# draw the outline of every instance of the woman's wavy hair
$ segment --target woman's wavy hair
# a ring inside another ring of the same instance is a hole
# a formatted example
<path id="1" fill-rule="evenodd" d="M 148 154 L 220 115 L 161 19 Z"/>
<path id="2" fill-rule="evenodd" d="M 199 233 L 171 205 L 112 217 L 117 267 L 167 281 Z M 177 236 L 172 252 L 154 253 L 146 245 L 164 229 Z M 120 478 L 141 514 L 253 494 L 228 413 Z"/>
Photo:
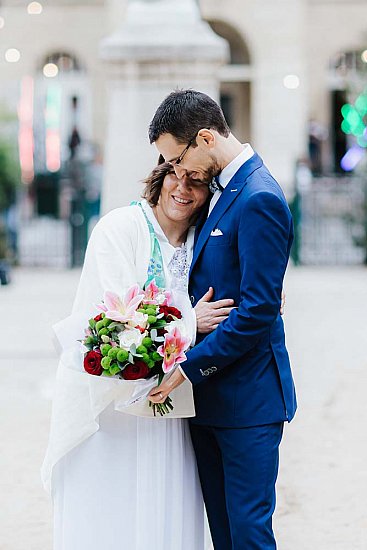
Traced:
<path id="1" fill-rule="evenodd" d="M 170 173 L 174 173 L 174 169 L 173 169 L 171 164 L 165 162 L 163 157 L 164 156 L 160 155 L 158 161 L 158 165 L 154 168 L 150 174 L 143 182 L 145 186 L 142 197 L 146 199 L 150 206 L 157 206 L 162 187 L 165 176 Z"/>

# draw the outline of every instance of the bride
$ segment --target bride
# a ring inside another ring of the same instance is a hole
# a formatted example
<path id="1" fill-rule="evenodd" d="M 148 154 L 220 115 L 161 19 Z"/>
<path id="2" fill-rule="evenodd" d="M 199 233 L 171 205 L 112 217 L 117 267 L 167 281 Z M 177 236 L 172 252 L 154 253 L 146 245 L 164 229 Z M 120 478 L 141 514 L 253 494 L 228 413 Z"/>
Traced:
<path id="1" fill-rule="evenodd" d="M 121 294 L 134 283 L 142 285 L 155 278 L 159 285 L 172 290 L 175 305 L 179 305 L 194 343 L 196 332 L 211 332 L 230 312 L 232 300 L 210 301 L 211 289 L 193 310 L 187 292 L 189 268 L 192 256 L 194 232 L 192 224 L 209 199 L 208 186 L 186 179 L 178 180 L 170 164 L 160 163 L 145 182 L 144 200 L 128 207 L 117 208 L 102 218 L 94 229 L 88 245 L 85 261 L 71 316 L 56 325 L 55 330 L 62 348 L 54 399 L 49 443 L 42 471 L 44 484 L 52 493 L 54 508 L 54 550 L 165 550 L 203 550 L 205 546 L 204 506 L 186 418 L 194 415 L 191 385 L 187 380 L 177 391 L 175 410 L 167 417 L 153 418 L 147 401 L 126 407 L 119 405 L 116 380 L 91 376 L 83 372 L 80 346 L 76 341 L 82 337 L 86 321 L 95 314 L 95 304 L 100 303 L 105 289 Z"/>

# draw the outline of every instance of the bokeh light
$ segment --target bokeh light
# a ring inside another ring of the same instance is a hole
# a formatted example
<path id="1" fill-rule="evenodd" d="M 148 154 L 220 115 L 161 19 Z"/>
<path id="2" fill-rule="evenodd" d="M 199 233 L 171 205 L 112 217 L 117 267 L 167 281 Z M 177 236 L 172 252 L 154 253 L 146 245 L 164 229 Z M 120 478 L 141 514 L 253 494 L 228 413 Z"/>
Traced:
<path id="1" fill-rule="evenodd" d="M 38 2 L 34 1 L 34 2 L 29 3 L 27 10 L 29 15 L 38 15 L 42 13 L 43 9 L 42 5 Z"/>
<path id="2" fill-rule="evenodd" d="M 349 149 L 341 160 L 340 164 L 343 170 L 349 172 L 355 169 L 358 164 L 362 159 L 364 157 L 365 153 L 364 149 L 357 144 Z"/>
<path id="3" fill-rule="evenodd" d="M 11 63 L 15 63 L 19 61 L 21 56 L 20 55 L 20 51 L 14 48 L 9 48 L 5 53 L 5 58 L 7 62 Z"/>
<path id="4" fill-rule="evenodd" d="M 366 128 L 366 126 L 360 113 L 354 105 L 348 104 L 344 104 L 341 110 L 344 120 L 342 123 L 342 131 L 348 134 L 352 134 L 357 137 L 363 135 Z M 363 105 L 362 100 L 360 102 L 361 107 Z"/>
<path id="5" fill-rule="evenodd" d="M 364 50 L 361 55 L 361 58 L 364 63 L 367 63 L 367 50 Z"/>
<path id="6" fill-rule="evenodd" d="M 5 20 L 1 15 L 0 17 L 0 29 L 3 29 L 5 25 Z"/>
<path id="7" fill-rule="evenodd" d="M 300 80 L 298 76 L 293 74 L 289 74 L 284 77 L 283 82 L 284 87 L 288 89 L 295 89 L 299 88 L 300 84 Z"/>
<path id="8" fill-rule="evenodd" d="M 50 78 L 56 77 L 59 71 L 59 70 L 56 64 L 52 63 L 47 63 L 43 68 L 43 73 L 45 77 Z"/>
<path id="9" fill-rule="evenodd" d="M 355 103 L 355 106 L 358 111 L 363 118 L 367 113 L 367 95 L 364 93 L 357 98 L 357 99 Z"/>

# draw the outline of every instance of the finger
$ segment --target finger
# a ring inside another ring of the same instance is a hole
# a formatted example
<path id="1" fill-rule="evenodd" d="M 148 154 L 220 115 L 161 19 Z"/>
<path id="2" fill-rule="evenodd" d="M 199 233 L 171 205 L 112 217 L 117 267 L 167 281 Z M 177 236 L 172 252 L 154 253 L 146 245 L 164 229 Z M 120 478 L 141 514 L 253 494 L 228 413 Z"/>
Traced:
<path id="1" fill-rule="evenodd" d="M 211 305 L 216 309 L 224 307 L 229 307 L 233 305 L 234 301 L 233 299 L 223 299 L 214 302 L 213 301 Z"/>
<path id="2" fill-rule="evenodd" d="M 149 399 L 155 402 L 164 402 L 168 394 L 168 392 L 160 391 L 158 392 L 156 392 L 152 395 L 148 395 Z"/>
<path id="3" fill-rule="evenodd" d="M 153 388 L 149 394 L 149 396 L 160 396 L 160 395 L 165 393 L 165 389 L 160 386 L 156 386 L 158 387 Z"/>
<path id="4" fill-rule="evenodd" d="M 163 399 L 156 397 L 149 397 L 149 399 L 152 403 L 156 403 L 156 404 L 160 403 L 164 403 L 164 402 L 166 398 L 164 397 Z"/>
<path id="5" fill-rule="evenodd" d="M 228 316 L 234 308 L 235 307 L 231 307 L 229 308 L 223 308 L 215 309 L 211 311 L 211 316 L 212 318 L 216 318 L 220 316 Z"/>
<path id="6" fill-rule="evenodd" d="M 213 287 L 209 287 L 209 289 L 202 297 L 199 301 L 200 302 L 210 302 L 213 296 L 214 292 Z"/>
<path id="7" fill-rule="evenodd" d="M 222 322 L 228 318 L 228 316 L 219 316 L 214 318 L 210 324 L 210 327 L 217 326 Z"/>

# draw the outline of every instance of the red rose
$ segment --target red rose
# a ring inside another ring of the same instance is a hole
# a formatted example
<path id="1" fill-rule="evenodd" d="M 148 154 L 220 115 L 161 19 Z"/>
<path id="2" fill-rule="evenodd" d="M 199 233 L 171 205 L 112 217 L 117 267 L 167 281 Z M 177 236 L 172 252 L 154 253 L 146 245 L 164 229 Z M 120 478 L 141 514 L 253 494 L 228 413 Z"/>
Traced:
<path id="1" fill-rule="evenodd" d="M 98 376 L 102 374 L 103 369 L 101 365 L 102 355 L 99 351 L 92 350 L 87 353 L 84 358 L 84 369 L 90 374 Z"/>
<path id="2" fill-rule="evenodd" d="M 137 361 L 133 364 L 128 364 L 122 372 L 123 378 L 127 380 L 136 380 L 146 378 L 149 373 L 149 368 L 145 362 L 141 361 Z"/>
<path id="3" fill-rule="evenodd" d="M 100 314 L 95 317 L 94 318 L 95 321 L 97 322 L 103 319 L 102 314 Z"/>
<path id="4" fill-rule="evenodd" d="M 177 318 L 177 319 L 181 319 L 182 318 L 182 314 L 181 313 L 177 308 L 169 306 L 160 306 L 159 311 L 160 315 L 161 314 L 163 313 L 167 320 L 173 320 L 173 316 Z"/>

